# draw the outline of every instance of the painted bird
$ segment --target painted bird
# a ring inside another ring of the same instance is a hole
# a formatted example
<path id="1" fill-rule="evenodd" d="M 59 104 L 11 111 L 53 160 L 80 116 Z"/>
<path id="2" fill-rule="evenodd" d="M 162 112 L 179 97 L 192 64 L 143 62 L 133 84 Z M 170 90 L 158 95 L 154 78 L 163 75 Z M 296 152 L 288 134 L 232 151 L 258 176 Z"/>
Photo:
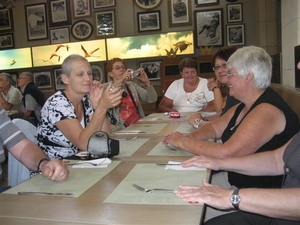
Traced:
<path id="1" fill-rule="evenodd" d="M 65 47 L 67 50 L 68 51 L 69 50 L 69 46 L 67 45 L 60 44 L 56 46 L 56 48 L 55 52 L 57 52 L 61 47 Z"/>
<path id="2" fill-rule="evenodd" d="M 188 45 L 189 46 L 193 44 L 190 42 L 184 41 L 180 41 L 172 45 L 176 46 L 175 47 L 175 50 L 179 49 L 180 51 L 180 53 L 187 49 Z"/>
<path id="3" fill-rule="evenodd" d="M 62 56 L 55 54 L 57 53 L 52 53 L 50 57 L 51 60 L 53 57 L 58 57 L 58 63 L 60 61 L 60 57 Z"/>
<path id="4" fill-rule="evenodd" d="M 13 59 L 10 64 L 11 67 L 13 65 L 17 62 L 15 61 L 17 60 Z"/>
<path id="5" fill-rule="evenodd" d="M 88 53 L 83 46 L 84 45 L 81 45 L 81 49 L 82 49 L 85 55 L 84 57 L 86 58 L 89 57 L 101 57 L 99 56 L 93 56 L 92 54 L 100 49 L 101 48 L 96 48 L 96 49 Z"/>

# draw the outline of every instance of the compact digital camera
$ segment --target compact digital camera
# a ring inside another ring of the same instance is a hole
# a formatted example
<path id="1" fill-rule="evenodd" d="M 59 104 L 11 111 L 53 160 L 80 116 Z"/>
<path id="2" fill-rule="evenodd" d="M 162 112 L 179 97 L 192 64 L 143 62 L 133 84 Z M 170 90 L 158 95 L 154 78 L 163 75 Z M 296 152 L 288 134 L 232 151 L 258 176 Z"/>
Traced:
<path id="1" fill-rule="evenodd" d="M 132 77 L 139 77 L 140 76 L 140 72 L 136 70 L 132 70 L 131 73 Z"/>

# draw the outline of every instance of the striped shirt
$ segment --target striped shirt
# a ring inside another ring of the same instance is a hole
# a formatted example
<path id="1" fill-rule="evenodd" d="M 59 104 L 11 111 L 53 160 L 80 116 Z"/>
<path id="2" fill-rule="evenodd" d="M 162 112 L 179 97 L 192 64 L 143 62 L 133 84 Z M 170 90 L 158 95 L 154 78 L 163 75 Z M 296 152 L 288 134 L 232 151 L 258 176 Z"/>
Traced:
<path id="1" fill-rule="evenodd" d="M 1 162 L 2 163 L 5 159 L 4 148 L 6 149 L 10 149 L 20 141 L 26 137 L 18 128 L 15 124 L 14 125 L 6 114 L 4 109 L 0 106 L 0 178 L 2 174 Z"/>

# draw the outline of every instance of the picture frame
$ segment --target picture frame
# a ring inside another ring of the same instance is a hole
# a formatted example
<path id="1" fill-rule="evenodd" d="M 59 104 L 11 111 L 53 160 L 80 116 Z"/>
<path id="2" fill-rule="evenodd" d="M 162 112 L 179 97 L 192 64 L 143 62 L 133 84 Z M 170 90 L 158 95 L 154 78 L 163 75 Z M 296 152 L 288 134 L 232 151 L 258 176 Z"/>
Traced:
<path id="1" fill-rule="evenodd" d="M 81 20 L 74 23 L 71 28 L 71 33 L 74 38 L 78 40 L 85 40 L 89 38 L 93 33 L 93 28 L 90 22 L 89 22 L 85 20 Z"/>
<path id="2" fill-rule="evenodd" d="M 146 10 L 152 10 L 156 8 L 161 4 L 163 0 L 149 1 L 134 0 L 135 4 L 140 8 Z"/>
<path id="3" fill-rule="evenodd" d="M 87 17 L 91 16 L 91 4 L 90 0 L 72 0 L 73 17 L 76 18 L 80 18 Z"/>
<path id="4" fill-rule="evenodd" d="M 161 30 L 161 21 L 160 12 L 158 9 L 157 11 L 145 12 L 141 12 L 137 13 L 138 29 L 139 32 L 152 31 L 157 31 Z"/>
<path id="5" fill-rule="evenodd" d="M 108 0 L 110 1 L 104 0 L 93 0 L 93 5 L 94 9 L 99 9 L 108 7 L 112 7 L 116 5 L 116 0 Z"/>
<path id="6" fill-rule="evenodd" d="M 55 68 L 57 69 L 53 69 L 55 81 L 55 90 L 64 90 L 66 87 L 67 86 L 63 83 L 61 78 L 62 70 L 61 68 Z"/>
<path id="7" fill-rule="evenodd" d="M 100 65 L 96 64 L 91 64 L 93 79 L 94 80 L 100 81 L 102 84 L 106 82 L 107 82 L 105 74 L 102 69 Z"/>
<path id="8" fill-rule="evenodd" d="M 70 7 L 70 1 L 68 0 L 48 0 L 47 3 L 48 3 L 49 21 L 49 26 L 52 27 L 65 26 L 71 24 Z"/>
<path id="9" fill-rule="evenodd" d="M 236 25 L 228 25 L 226 26 L 227 36 L 227 44 L 228 46 L 237 45 L 245 45 L 245 25 L 243 24 L 240 24 Z"/>
<path id="10" fill-rule="evenodd" d="M 160 65 L 162 61 L 149 61 L 145 62 L 140 62 L 139 67 L 144 69 L 150 81 L 151 80 L 159 80 L 160 78 Z"/>
<path id="11" fill-rule="evenodd" d="M 47 89 L 52 88 L 52 86 L 51 71 L 40 71 L 38 72 L 33 72 L 34 81 L 38 88 L 43 89 Z"/>
<path id="12" fill-rule="evenodd" d="M 243 10 L 242 3 L 239 3 L 235 4 L 227 4 L 227 22 L 229 23 L 242 22 L 243 20 Z"/>
<path id="13" fill-rule="evenodd" d="M 194 12 L 195 20 L 194 18 L 196 28 L 195 26 L 196 35 L 195 35 L 197 46 L 222 46 L 223 44 L 223 10 L 221 7 L 220 9 L 202 10 L 196 11 Z"/>
<path id="14" fill-rule="evenodd" d="M 95 15 L 96 26 L 95 26 L 97 30 L 96 31 L 96 36 L 101 37 L 112 37 L 116 35 L 115 10 L 109 10 L 111 11 L 96 12 Z"/>
<path id="15" fill-rule="evenodd" d="M 12 79 L 12 86 L 17 87 L 17 79 L 19 74 L 16 70 L 15 72 L 10 71 L 9 74 L 11 75 Z"/>
<path id="16" fill-rule="evenodd" d="M 205 6 L 218 5 L 220 0 L 195 0 L 195 7 L 201 7 Z"/>
<path id="17" fill-rule="evenodd" d="M 25 12 L 27 28 L 27 35 L 28 41 L 43 39 L 47 39 L 48 37 L 47 17 L 46 12 L 46 4 L 44 3 L 39 3 L 41 4 L 27 5 L 25 7 Z"/>
<path id="18" fill-rule="evenodd" d="M 3 31 L 13 31 L 13 21 L 12 8 L 2 8 L 4 9 L 0 9 L 0 32 Z"/>
<path id="19" fill-rule="evenodd" d="M 69 29 L 68 27 L 64 27 L 66 28 L 50 29 L 50 40 L 51 44 L 55 44 L 64 43 L 70 42 Z"/>
<path id="20" fill-rule="evenodd" d="M 0 34 L 0 50 L 3 49 L 9 49 L 14 48 L 14 37 L 13 33 L 10 33 L 6 34 Z"/>
<path id="21" fill-rule="evenodd" d="M 169 15 L 169 26 L 171 27 L 182 26 L 191 25 L 192 23 L 192 17 L 191 0 L 183 0 L 179 2 L 176 0 L 170 0 L 168 1 Z"/>

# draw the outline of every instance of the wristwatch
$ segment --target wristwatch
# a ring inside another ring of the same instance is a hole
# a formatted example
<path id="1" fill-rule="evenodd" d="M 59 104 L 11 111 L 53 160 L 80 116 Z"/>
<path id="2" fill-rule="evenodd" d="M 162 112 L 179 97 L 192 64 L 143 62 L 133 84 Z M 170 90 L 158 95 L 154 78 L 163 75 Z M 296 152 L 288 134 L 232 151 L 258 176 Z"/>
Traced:
<path id="1" fill-rule="evenodd" d="M 194 120 L 194 125 L 193 123 L 194 128 L 198 129 L 200 122 L 204 120 L 198 118 Z"/>
<path id="2" fill-rule="evenodd" d="M 241 199 L 239 195 L 239 190 L 237 187 L 233 192 L 230 198 L 230 201 L 235 209 L 239 210 L 239 205 L 241 201 Z"/>

